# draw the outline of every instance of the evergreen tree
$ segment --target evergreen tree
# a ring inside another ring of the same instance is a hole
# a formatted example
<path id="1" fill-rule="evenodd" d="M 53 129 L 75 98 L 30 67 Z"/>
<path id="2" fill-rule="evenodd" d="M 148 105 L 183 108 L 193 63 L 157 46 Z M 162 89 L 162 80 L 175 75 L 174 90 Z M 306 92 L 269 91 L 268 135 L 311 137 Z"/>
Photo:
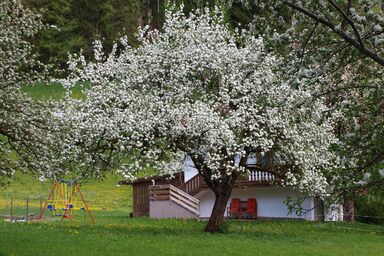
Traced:
<path id="1" fill-rule="evenodd" d="M 26 5 L 38 11 L 42 14 L 42 21 L 47 25 L 46 29 L 42 30 L 35 36 L 34 41 L 40 60 L 44 62 L 53 64 L 57 67 L 63 68 L 68 58 L 68 52 L 79 51 L 86 43 L 86 39 L 76 33 L 77 23 L 72 16 L 72 5 L 74 1 L 70 0 L 25 0 Z"/>

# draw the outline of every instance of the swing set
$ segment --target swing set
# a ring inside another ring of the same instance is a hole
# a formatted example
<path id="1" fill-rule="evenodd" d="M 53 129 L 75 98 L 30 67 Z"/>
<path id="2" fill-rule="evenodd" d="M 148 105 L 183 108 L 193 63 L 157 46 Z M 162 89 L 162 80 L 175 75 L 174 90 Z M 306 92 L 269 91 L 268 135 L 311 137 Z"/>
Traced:
<path id="1" fill-rule="evenodd" d="M 49 195 L 38 217 L 38 220 L 41 220 L 45 211 L 47 210 L 51 212 L 52 217 L 61 217 L 61 220 L 68 219 L 73 223 L 73 216 L 77 210 L 85 210 L 88 214 L 94 224 L 96 224 L 94 219 L 90 211 L 78 184 L 76 180 L 68 181 L 62 180 L 53 182 Z M 81 200 L 84 206 L 85 207 L 80 208 L 76 208 L 78 199 L 76 195 L 80 195 Z"/>

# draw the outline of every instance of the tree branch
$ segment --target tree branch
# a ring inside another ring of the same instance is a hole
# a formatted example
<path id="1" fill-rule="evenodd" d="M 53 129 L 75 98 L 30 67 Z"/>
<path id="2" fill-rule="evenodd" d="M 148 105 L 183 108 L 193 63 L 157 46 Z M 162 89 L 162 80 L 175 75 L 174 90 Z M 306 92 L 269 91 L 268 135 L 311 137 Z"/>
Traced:
<path id="1" fill-rule="evenodd" d="M 354 23 L 350 18 L 347 13 L 346 13 L 337 5 L 332 1 L 330 0 L 327 1 L 338 11 L 351 26 L 354 31 L 355 34 L 362 48 L 363 47 L 364 49 L 364 45 L 361 37 Z M 345 33 L 345 32 L 343 29 L 342 31 Z"/>
<path id="2" fill-rule="evenodd" d="M 293 9 L 311 18 L 329 28 L 341 37 L 349 44 L 356 48 L 357 49 L 363 54 L 379 64 L 383 66 L 384 66 L 384 57 L 380 56 L 370 48 L 367 48 L 361 45 L 360 42 L 345 32 L 341 30 L 336 28 L 336 27 L 333 23 L 329 21 L 319 17 L 315 14 L 306 9 L 305 9 L 290 2 L 284 0 L 284 4 Z"/>
<path id="3" fill-rule="evenodd" d="M 346 13 L 349 15 L 350 15 L 350 9 L 352 6 L 352 0 L 348 0 L 348 1 L 345 12 Z M 341 24 L 341 28 L 344 32 L 347 25 L 348 22 L 347 19 L 343 19 L 342 23 Z"/>
<path id="4" fill-rule="evenodd" d="M 304 57 L 305 53 L 305 49 L 313 35 L 318 25 L 318 24 L 317 20 L 314 25 L 312 30 L 311 30 L 310 34 L 307 39 L 304 43 L 301 50 L 301 62 L 303 62 Z"/>

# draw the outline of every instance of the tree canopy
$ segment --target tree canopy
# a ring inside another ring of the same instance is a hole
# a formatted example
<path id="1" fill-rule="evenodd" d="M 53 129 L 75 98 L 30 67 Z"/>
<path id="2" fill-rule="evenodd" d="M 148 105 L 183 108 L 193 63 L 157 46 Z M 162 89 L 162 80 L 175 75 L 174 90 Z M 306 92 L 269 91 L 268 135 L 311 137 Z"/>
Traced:
<path id="1" fill-rule="evenodd" d="M 54 169 L 55 159 L 48 149 L 56 143 L 49 144 L 53 141 L 57 142 L 60 137 L 58 133 L 61 122 L 52 115 L 52 105 L 48 102 L 40 102 L 30 98 L 21 91 L 21 86 L 26 83 L 31 83 L 43 78 L 46 70 L 45 66 L 37 60 L 30 40 L 43 26 L 40 20 L 40 16 L 25 8 L 17 1 L 1 1 L 0 6 L 0 109 L 0 177 L 13 175 L 16 170 L 31 170 L 39 176 L 43 175 L 49 170 Z"/>
<path id="2" fill-rule="evenodd" d="M 198 11 L 187 16 L 182 11 L 168 12 L 162 32 L 141 30 L 140 47 L 131 49 L 126 43 L 126 38 L 121 40 L 124 50 L 104 55 L 101 44 L 95 44 L 95 62 L 86 62 L 83 57 L 73 58 L 70 63 L 71 75 L 64 85 L 72 86 L 80 81 L 91 83 L 91 87 L 85 91 L 86 101 L 67 100 L 67 105 L 63 112 L 65 122 L 74 123 L 73 139 L 75 143 L 70 146 L 81 158 L 76 160 L 92 166 L 94 171 L 114 166 L 119 168 L 127 177 L 131 177 L 147 166 L 154 166 L 162 173 L 171 173 L 181 170 L 183 155 L 190 156 L 198 170 L 219 200 L 228 200 L 231 191 L 230 187 L 241 173 L 246 172 L 246 163 L 250 154 L 257 152 L 264 154 L 272 151 L 278 168 L 286 184 L 293 185 L 311 195 L 325 194 L 327 182 L 322 170 L 334 167 L 338 159 L 329 148 L 337 141 L 332 131 L 332 117 L 323 101 L 313 97 L 305 79 L 291 79 L 284 77 L 279 67 L 281 60 L 264 50 L 263 39 L 230 31 L 218 10 L 213 14 L 207 9 L 202 12 Z M 219 209 L 221 218 L 216 224 L 221 223 L 226 204 Z M 213 225 L 208 231 L 215 231 L 219 226 Z"/>

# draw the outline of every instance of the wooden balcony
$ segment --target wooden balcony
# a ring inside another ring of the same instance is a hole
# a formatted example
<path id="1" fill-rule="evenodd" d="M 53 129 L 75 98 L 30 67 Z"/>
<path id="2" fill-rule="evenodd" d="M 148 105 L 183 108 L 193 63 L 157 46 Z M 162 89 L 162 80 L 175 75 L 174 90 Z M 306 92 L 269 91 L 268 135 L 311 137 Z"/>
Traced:
<path id="1" fill-rule="evenodd" d="M 235 187 L 242 187 L 247 186 L 249 187 L 258 186 L 273 185 L 278 179 L 276 175 L 273 171 L 262 170 L 258 170 L 254 169 L 253 170 L 249 170 L 249 175 L 245 174 L 241 176 L 237 179 L 235 183 Z"/>
<path id="2" fill-rule="evenodd" d="M 202 176 L 198 174 L 199 175 L 196 175 L 186 182 L 182 184 L 179 188 L 185 192 L 191 195 L 195 195 L 201 191 L 207 189 L 208 189 L 208 187 L 204 180 Z"/>
<path id="3" fill-rule="evenodd" d="M 235 188 L 253 187 L 257 187 L 272 186 L 278 179 L 275 173 L 271 171 L 251 169 L 248 175 L 246 173 L 238 178 L 235 183 Z M 198 174 L 193 177 L 189 180 L 179 186 L 180 189 L 191 195 L 195 195 L 204 190 L 208 189 L 208 185 L 205 182 L 202 176 Z"/>

